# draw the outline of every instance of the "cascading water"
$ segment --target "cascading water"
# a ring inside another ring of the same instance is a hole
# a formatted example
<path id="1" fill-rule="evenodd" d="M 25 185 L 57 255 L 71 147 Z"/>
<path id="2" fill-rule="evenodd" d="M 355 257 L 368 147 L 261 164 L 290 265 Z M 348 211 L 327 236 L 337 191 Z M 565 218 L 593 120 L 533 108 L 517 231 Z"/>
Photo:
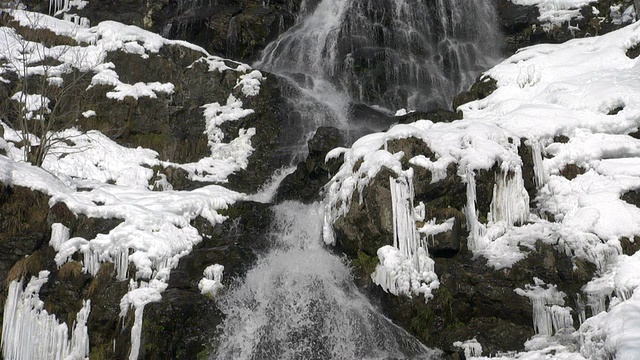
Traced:
<path id="1" fill-rule="evenodd" d="M 500 55 L 501 37 L 498 29 L 493 1 L 449 0 L 326 0 L 319 1 L 308 0 L 303 3 L 298 23 L 266 48 L 256 67 L 279 74 L 301 74 L 316 81 L 328 81 L 340 92 L 350 95 L 354 101 L 383 107 L 392 110 L 403 108 L 419 110 L 432 110 L 436 108 L 449 108 L 454 96 L 471 85 L 477 75 L 497 61 Z"/>
<path id="2" fill-rule="evenodd" d="M 275 206 L 274 243 L 273 248 L 246 276 L 244 280 L 233 285 L 219 301 L 219 306 L 226 316 L 217 353 L 214 358 L 221 359 L 395 359 L 401 358 L 424 359 L 437 358 L 439 352 L 426 348 L 404 331 L 379 314 L 357 290 L 353 284 L 349 269 L 340 258 L 330 253 L 323 247 L 321 237 L 323 206 L 319 204 L 307 205 L 291 202 Z"/>
<path id="3" fill-rule="evenodd" d="M 333 126 L 357 136 L 363 131 L 380 130 L 369 124 L 365 130 L 354 130 L 354 104 L 361 103 L 376 108 L 397 109 L 402 107 L 423 110 L 448 107 L 453 96 L 471 84 L 477 74 L 498 57 L 500 40 L 493 26 L 495 17 L 491 1 L 453 0 L 304 0 L 298 23 L 267 47 L 256 67 L 275 73 L 286 81 L 281 90 L 289 102 L 286 152 L 292 155 L 293 163 L 305 154 L 307 137 L 320 126 Z M 424 359 L 437 358 L 438 352 L 425 347 L 378 312 L 354 286 L 349 269 L 341 259 L 324 248 L 321 241 L 323 208 L 320 204 L 306 205 L 291 202 L 275 206 L 273 246 L 242 279 L 238 279 L 217 301 L 225 316 L 213 359 L 388 359 L 401 358 Z M 270 199 L 272 194 L 261 194 L 254 199 Z M 385 117 L 372 110 L 365 116 Z"/>

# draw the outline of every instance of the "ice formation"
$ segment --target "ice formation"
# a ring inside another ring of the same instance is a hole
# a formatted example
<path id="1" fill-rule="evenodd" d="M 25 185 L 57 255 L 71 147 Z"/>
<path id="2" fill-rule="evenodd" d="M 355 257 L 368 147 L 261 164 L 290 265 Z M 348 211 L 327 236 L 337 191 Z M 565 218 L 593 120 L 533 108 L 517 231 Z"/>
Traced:
<path id="1" fill-rule="evenodd" d="M 472 170 L 467 169 L 465 178 L 466 182 L 466 197 L 467 201 L 464 210 L 468 228 L 469 228 L 469 233 L 467 245 L 470 251 L 480 250 L 481 246 L 479 242 L 481 241 L 481 236 L 483 236 L 486 228 L 479 222 L 476 207 L 476 188 L 475 175 Z"/>
<path id="2" fill-rule="evenodd" d="M 154 166 L 169 166 L 185 169 L 193 180 L 225 182 L 228 175 L 246 167 L 253 148 L 250 141 L 256 129 L 240 129 L 237 137 L 226 142 L 218 141 L 211 146 L 211 155 L 195 163 L 179 164 L 159 160 L 156 152 L 149 149 L 122 147 L 98 131 L 84 132 L 71 128 L 54 135 L 74 141 L 56 143 L 40 169 L 22 162 L 22 155 L 17 145 L 21 138 L 19 132 L 0 122 L 4 132 L 0 147 L 8 156 L 0 156 L 0 179 L 4 184 L 24 186 L 51 196 L 50 206 L 62 201 L 73 213 L 95 218 L 117 218 L 123 221 L 110 231 L 90 239 L 71 237 L 70 231 L 61 224 L 53 224 L 50 244 L 57 252 L 55 262 L 60 267 L 75 254 L 81 254 L 84 272 L 95 275 L 103 262 L 113 262 L 115 279 L 123 281 L 133 277 L 129 293 L 122 299 L 121 308 L 123 317 L 131 307 L 135 318 L 132 333 L 130 358 L 138 356 L 144 305 L 160 299 L 172 269 L 202 238 L 190 223 L 198 216 L 215 225 L 227 219 L 218 212 L 245 196 L 216 185 L 206 185 L 191 191 L 173 191 L 166 178 L 154 181 Z M 209 65 L 210 71 L 232 71 L 244 76 L 237 82 L 245 96 L 257 95 L 263 76 L 246 65 L 240 63 L 234 68 L 228 66 L 223 59 L 211 56 L 203 49 L 185 42 L 169 40 L 135 27 L 107 21 L 89 29 L 79 28 L 69 22 L 38 14 L 38 25 L 58 34 L 75 38 L 80 45 L 60 54 L 58 49 L 30 42 L 29 65 L 19 76 L 38 74 L 38 63 L 46 56 L 54 56 L 63 64 L 50 70 L 51 79 L 58 79 L 64 73 L 75 69 L 92 73 L 92 84 L 102 84 L 114 87 L 107 96 L 120 100 L 126 97 L 155 96 L 159 93 L 171 94 L 173 84 L 154 82 L 127 84 L 120 80 L 115 66 L 106 59 L 106 52 L 122 51 L 146 57 L 157 52 L 166 44 L 185 46 L 202 53 L 201 61 Z M 241 101 L 231 96 L 229 107 L 219 106 L 213 117 L 229 119 L 250 114 L 253 110 L 243 109 Z M 0 56 L 7 58 L 18 56 L 15 44 L 20 38 L 13 29 L 2 27 L 0 31 L 7 42 L 0 42 Z M 33 14 L 15 10 L 11 15 L 24 26 L 33 26 Z M 40 98 L 20 96 L 25 104 L 35 104 Z M 95 111 L 86 110 L 82 116 L 95 116 Z M 209 127 L 212 135 L 216 128 Z"/>
<path id="3" fill-rule="evenodd" d="M 440 285 L 434 270 L 435 263 L 428 255 L 427 243 L 420 235 L 416 227 L 413 200 L 413 185 L 412 181 L 413 171 L 410 169 L 405 172 L 403 177 L 389 179 L 391 192 L 393 215 L 393 246 L 388 245 L 379 249 L 377 254 L 380 261 L 371 277 L 374 283 L 381 286 L 384 290 L 395 295 L 402 295 L 423 294 L 427 300 L 433 297 L 432 291 Z"/>
<path id="4" fill-rule="evenodd" d="M 44 302 L 38 298 L 40 288 L 48 281 L 49 271 L 41 271 L 37 277 L 32 277 L 25 288 L 23 279 L 12 281 L 9 285 L 8 294 L 5 304 L 2 326 L 2 349 L 5 360 L 26 360 L 53 359 L 57 360 L 70 359 L 86 359 L 89 354 L 89 344 L 88 329 L 86 324 L 90 311 L 90 300 L 83 301 L 83 306 L 77 314 L 70 339 L 66 323 L 59 323 L 56 317 L 44 310 Z"/>
<path id="5" fill-rule="evenodd" d="M 480 343 L 475 339 L 468 340 L 463 342 L 459 341 L 454 342 L 453 345 L 454 347 L 462 349 L 464 351 L 464 355 L 467 360 L 473 357 L 477 357 L 482 355 L 482 347 Z"/>
<path id="6" fill-rule="evenodd" d="M 529 219 L 529 195 L 524 187 L 524 183 L 520 165 L 514 168 L 506 171 L 502 170 L 497 174 L 493 192 L 493 198 L 490 207 L 490 212 L 488 216 L 488 221 L 493 223 L 504 222 L 509 225 L 522 225 Z"/>
<path id="7" fill-rule="evenodd" d="M 201 294 L 213 297 L 216 295 L 219 290 L 223 288 L 222 281 L 223 276 L 224 266 L 219 264 L 215 264 L 206 268 L 203 273 L 204 277 L 199 281 L 198 287 L 201 292 Z"/>
<path id="8" fill-rule="evenodd" d="M 120 317 L 126 317 L 131 307 L 134 311 L 134 323 L 131 330 L 131 347 L 129 355 L 129 360 L 137 360 L 140 350 L 144 307 L 151 302 L 158 302 L 161 298 L 161 293 L 167 288 L 167 283 L 153 279 L 149 282 L 137 282 L 131 279 L 128 293 L 121 299 L 120 306 Z"/>
<path id="9" fill-rule="evenodd" d="M 534 285 L 526 285 L 525 289 L 514 289 L 518 295 L 524 296 L 529 298 L 533 307 L 533 323 L 535 334 L 550 335 L 563 331 L 567 331 L 574 332 L 573 319 L 571 313 L 571 308 L 563 306 L 565 294 L 561 291 L 557 290 L 557 286 L 551 284 L 547 286 L 542 280 L 534 277 Z"/>

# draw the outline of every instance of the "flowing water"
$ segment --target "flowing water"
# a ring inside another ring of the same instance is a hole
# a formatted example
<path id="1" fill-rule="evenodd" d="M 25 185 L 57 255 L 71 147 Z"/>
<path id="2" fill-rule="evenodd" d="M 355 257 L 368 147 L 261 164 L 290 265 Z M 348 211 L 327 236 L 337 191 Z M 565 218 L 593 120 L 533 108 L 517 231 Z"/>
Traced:
<path id="1" fill-rule="evenodd" d="M 275 206 L 274 248 L 247 274 L 245 279 L 235 284 L 219 302 L 219 307 L 227 315 L 222 331 L 217 359 L 421 359 L 438 358 L 438 352 L 425 347 L 378 312 L 354 286 L 350 270 L 340 258 L 327 251 L 322 244 L 321 236 L 323 204 L 306 205 L 290 202 Z"/>
<path id="2" fill-rule="evenodd" d="M 268 46 L 256 67 L 278 74 L 284 81 L 282 91 L 289 103 L 288 147 L 284 151 L 291 154 L 293 163 L 303 158 L 308 137 L 320 126 L 335 126 L 353 137 L 390 125 L 389 110 L 404 108 L 425 110 L 448 108 L 453 96 L 470 85 L 478 74 L 492 64 L 499 56 L 500 36 L 493 26 L 497 23 L 491 1 L 459 0 L 304 0 L 297 24 Z M 327 251 L 322 244 L 322 204 L 306 205 L 289 202 L 274 207 L 273 246 L 242 279 L 238 279 L 218 301 L 220 309 L 226 315 L 213 359 L 438 359 L 439 352 L 427 348 L 386 318 L 354 287 L 350 271 L 344 260 Z M 277 184 L 276 180 L 267 192 L 255 196 L 256 200 L 269 199 Z"/>
<path id="3" fill-rule="evenodd" d="M 479 73 L 495 63 L 500 58 L 501 36 L 498 30 L 493 1 L 463 0 L 325 0 L 319 1 L 305 0 L 297 24 L 268 46 L 256 67 L 278 74 L 302 74 L 307 78 L 330 83 L 339 91 L 357 102 L 380 106 L 392 110 L 403 108 L 418 110 L 432 110 L 436 108 L 449 108 L 454 96 L 471 85 Z"/>

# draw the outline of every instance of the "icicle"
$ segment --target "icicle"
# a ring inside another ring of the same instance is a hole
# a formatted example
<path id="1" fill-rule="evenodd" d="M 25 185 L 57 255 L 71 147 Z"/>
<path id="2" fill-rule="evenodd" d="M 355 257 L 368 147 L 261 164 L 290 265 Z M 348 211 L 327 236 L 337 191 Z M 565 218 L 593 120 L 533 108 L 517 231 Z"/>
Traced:
<path id="1" fill-rule="evenodd" d="M 68 329 L 65 323 L 60 324 L 55 316 L 43 309 L 44 303 L 39 299 L 38 294 L 42 285 L 48 280 L 49 271 L 41 271 L 37 277 L 32 277 L 23 291 L 23 281 L 12 281 L 9 286 L 9 290 L 4 312 L 1 341 L 4 358 L 8 360 L 54 359 L 58 360 L 86 358 L 89 354 L 89 343 L 88 330 L 86 323 L 90 310 L 90 301 L 83 302 L 83 308 L 78 312 L 71 339 L 68 338 Z"/>
<path id="2" fill-rule="evenodd" d="M 116 279 L 119 281 L 123 281 L 129 278 L 129 248 L 120 248 L 114 256 L 114 265 L 116 273 Z"/>
<path id="3" fill-rule="evenodd" d="M 536 142 L 532 142 L 531 146 L 533 157 L 534 183 L 535 181 L 536 188 L 540 189 L 546 182 L 546 174 L 544 168 L 542 154 L 542 147 L 540 143 Z"/>
<path id="4" fill-rule="evenodd" d="M 529 217 L 529 196 L 524 186 L 521 167 L 517 166 L 512 172 L 503 170 L 497 178 L 494 186 L 493 197 L 488 216 L 489 221 L 495 223 L 503 221 L 510 225 L 520 225 L 526 222 Z"/>
<path id="5" fill-rule="evenodd" d="M 557 290 L 557 286 L 550 284 L 545 289 L 545 283 L 541 280 L 534 277 L 534 285 L 526 285 L 525 290 L 519 288 L 514 290 L 519 295 L 524 296 L 529 298 L 532 304 L 533 310 L 533 326 L 536 334 L 547 335 L 552 335 L 566 329 L 573 329 L 573 319 L 571 315 L 571 308 L 563 306 L 565 294 L 561 291 Z"/>
<path id="6" fill-rule="evenodd" d="M 453 346 L 458 348 L 463 349 L 465 357 L 468 359 L 472 357 L 480 357 L 482 354 L 482 347 L 480 343 L 475 339 L 468 340 L 464 342 L 459 341 L 453 342 Z"/>
<path id="7" fill-rule="evenodd" d="M 479 250 L 480 246 L 479 242 L 482 235 L 482 227 L 478 219 L 476 207 L 476 190 L 475 173 L 470 169 L 466 169 L 466 189 L 467 203 L 464 209 L 468 228 L 469 228 L 468 249 L 471 251 Z"/>
<path id="8" fill-rule="evenodd" d="M 576 296 L 576 304 L 579 312 L 578 314 L 579 324 L 582 325 L 587 318 L 586 315 L 586 305 L 583 300 L 581 294 L 577 293 Z"/>
<path id="9" fill-rule="evenodd" d="M 138 358 L 140 348 L 144 307 L 149 303 L 156 302 L 161 300 L 161 293 L 167 288 L 167 283 L 156 280 L 152 280 L 149 282 L 140 282 L 140 285 L 131 279 L 128 293 L 121 299 L 120 306 L 120 317 L 124 318 L 127 314 L 130 308 L 134 308 L 134 324 L 131 330 L 131 348 L 129 356 L 129 360 L 134 360 Z"/>
<path id="10" fill-rule="evenodd" d="M 434 270 L 434 262 L 429 256 L 426 242 L 422 240 L 416 228 L 415 223 L 416 216 L 413 201 L 414 196 L 412 178 L 412 171 L 408 170 L 398 179 L 390 178 L 390 188 L 392 200 L 393 220 L 393 246 L 385 246 L 379 249 L 377 253 L 380 263 L 372 275 L 372 280 L 386 291 L 396 295 L 424 294 L 426 301 L 432 297 L 431 291 L 440 285 Z"/>
<path id="11" fill-rule="evenodd" d="M 100 268 L 100 262 L 98 254 L 88 248 L 82 249 L 83 257 L 83 271 L 93 276 L 96 276 Z"/>

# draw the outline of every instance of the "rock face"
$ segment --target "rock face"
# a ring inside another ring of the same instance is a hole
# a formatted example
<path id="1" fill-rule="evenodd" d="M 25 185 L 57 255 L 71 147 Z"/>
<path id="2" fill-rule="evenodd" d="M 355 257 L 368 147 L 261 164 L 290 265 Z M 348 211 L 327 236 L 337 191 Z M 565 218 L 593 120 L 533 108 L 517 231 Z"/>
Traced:
<path id="1" fill-rule="evenodd" d="M 213 298 L 200 294 L 198 284 L 206 267 L 216 263 L 225 266 L 223 284 L 227 285 L 235 278 L 242 277 L 255 261 L 257 254 L 265 251 L 269 242 L 267 238 L 271 221 L 271 212 L 268 205 L 247 202 L 237 204 L 228 211 L 229 220 L 220 225 L 213 227 L 204 219 L 199 219 L 195 225 L 204 236 L 204 240 L 188 255 L 182 258 L 177 268 L 172 271 L 168 288 L 163 292 L 161 301 L 146 306 L 142 338 L 144 346 L 141 350 L 141 359 L 157 359 L 178 358 L 191 359 L 202 358 L 212 351 L 218 325 L 223 321 L 223 314 L 219 311 Z"/>
<path id="2" fill-rule="evenodd" d="M 346 145 L 344 137 L 338 129 L 330 127 L 319 127 L 308 144 L 308 154 L 305 161 L 299 163 L 295 171 L 284 179 L 277 191 L 275 200 L 278 202 L 289 200 L 301 201 L 307 203 L 321 200 L 321 189 L 330 178 L 331 174 L 335 174 L 340 164 L 339 160 L 331 160 L 325 163 L 325 158 L 328 152 L 332 149 Z"/>
<path id="3" fill-rule="evenodd" d="M 573 295 L 590 279 L 595 266 L 584 262 L 574 262 L 554 247 L 538 243 L 534 252 L 509 269 L 495 271 L 467 250 L 468 231 L 464 214 L 465 186 L 451 164 L 444 179 L 431 184 L 432 174 L 415 166 L 415 201 L 425 203 L 428 219 L 455 219 L 451 230 L 435 235 L 428 243 L 441 284 L 432 300 L 391 296 L 373 284 L 370 277 L 377 263 L 376 250 L 390 242 L 393 232 L 388 170 L 382 170 L 362 192 L 363 202 L 353 201 L 348 213 L 336 222 L 337 248 L 349 256 L 358 284 L 380 303 L 387 314 L 427 344 L 453 354 L 452 342 L 476 337 L 488 353 L 516 350 L 533 334 L 531 304 L 512 290 L 530 283 L 533 276 L 554 284 L 562 284 L 560 290 Z M 204 133 L 203 104 L 225 101 L 231 93 L 256 112 L 238 121 L 226 123 L 222 128 L 226 137 L 234 137 L 241 128 L 256 127 L 256 135 L 252 139 L 253 152 L 247 169 L 230 176 L 228 187 L 242 192 L 253 193 L 279 168 L 288 164 L 289 157 L 279 151 L 285 146 L 288 105 L 282 97 L 280 80 L 266 73 L 258 96 L 246 97 L 237 86 L 238 73 L 210 71 L 198 51 L 176 45 L 166 47 L 146 60 L 135 54 L 114 53 L 109 56 L 123 82 L 172 82 L 176 87 L 173 95 L 117 101 L 105 98 L 108 87 L 96 85 L 82 97 L 83 104 L 95 110 L 98 116 L 79 120 L 78 125 L 82 130 L 97 129 L 128 148 L 142 146 L 157 151 L 162 160 L 185 162 L 200 159 L 209 151 Z M 63 203 L 50 205 L 47 195 L 21 187 L 0 183 L 0 304 L 5 304 L 6 286 L 11 280 L 34 275 L 46 268 L 52 275 L 40 294 L 48 311 L 70 326 L 84 298 L 93 300 L 89 325 L 92 359 L 127 358 L 133 317 L 120 320 L 120 300 L 128 290 L 128 283 L 115 280 L 113 264 L 105 263 L 94 278 L 83 273 L 79 255 L 58 269 L 53 259 L 56 253 L 48 244 L 52 223 L 60 222 L 70 228 L 72 236 L 92 238 L 117 226 L 119 219 L 96 219 L 73 215 Z M 173 271 L 162 301 L 146 306 L 141 359 L 196 358 L 207 355 L 215 345 L 210 342 L 222 317 L 213 300 L 200 294 L 198 287 L 204 268 L 214 263 L 225 265 L 225 284 L 244 273 L 266 247 L 271 214 L 268 205 L 247 202 L 237 204 L 226 212 L 230 219 L 216 228 L 199 218 L 194 224 L 204 239 Z M 116 1 L 93 1 L 80 13 L 95 22 L 103 20 L 116 20 L 150 29 L 171 37 L 190 40 L 215 53 L 246 61 L 255 59 L 263 47 L 293 24 L 301 3 L 297 1 L 258 2 L 251 0 L 220 2 Z M 601 0 L 596 6 L 605 21 L 599 21 L 590 7 L 583 9 L 583 18 L 546 33 L 539 28 L 537 8 L 515 5 L 507 0 L 497 0 L 501 22 L 507 36 L 508 53 L 528 44 L 563 41 L 572 37 L 589 36 L 615 29 L 608 6 L 619 4 L 630 5 L 630 1 Z M 334 128 L 320 128 L 309 142 L 309 155 L 282 184 L 275 201 L 298 200 L 305 202 L 320 201 L 322 187 L 339 166 L 341 160 L 323 161 L 328 151 L 346 143 L 342 135 Z M 479 221 L 486 222 L 496 176 L 496 168 L 477 173 Z M 391 150 L 405 152 L 404 168 L 412 167 L 407 160 L 418 154 L 433 155 L 425 144 L 412 138 L 388 144 Z M 494 79 L 482 78 L 468 91 L 455 99 L 456 105 L 488 96 L 496 87 Z M 179 169 L 159 166 L 155 172 L 166 176 L 176 189 L 191 189 L 200 186 Z M 520 145 L 525 185 L 533 202 L 535 189 L 530 148 Z M 623 252 L 631 254 L 638 250 L 639 239 L 622 239 Z M 563 170 L 564 177 L 576 176 L 582 170 L 573 164 Z M 459 115 L 443 111 L 437 114 L 442 121 L 452 121 Z M 636 191 L 625 194 L 624 199 L 636 206 L 639 202 Z M 1 95 L 15 93 L 10 84 L 1 83 Z M 26 1 L 32 8 L 46 11 L 44 2 Z M 398 121 L 411 122 L 424 114 L 408 114 Z M 88 83 L 79 81 L 77 91 L 84 94 Z M 633 59 L 640 51 L 636 46 L 627 53 Z M 568 303 L 576 312 L 579 305 L 572 300 Z M 229 60 L 229 67 L 239 66 Z M 572 32 L 570 26 L 581 29 Z"/>
<path id="4" fill-rule="evenodd" d="M 351 258 L 357 283 L 381 303 L 386 314 L 429 346 L 437 347 L 452 355 L 458 351 L 451 345 L 456 341 L 464 341 L 475 338 L 481 343 L 484 356 L 507 351 L 521 350 L 524 342 L 534 334 L 532 323 L 532 306 L 528 298 L 518 295 L 513 289 L 524 288 L 535 276 L 547 283 L 556 284 L 567 294 L 576 294 L 591 278 L 596 265 L 568 257 L 562 249 L 538 242 L 525 258 L 510 267 L 497 270 L 487 264 L 484 258 L 473 255 L 467 248 L 468 229 L 464 211 L 466 203 L 466 188 L 454 165 L 450 166 L 444 179 L 431 184 L 432 176 L 429 171 L 403 161 L 403 168 L 413 167 L 414 203 L 424 202 L 426 219 L 436 219 L 437 224 L 453 218 L 453 226 L 448 230 L 427 238 L 430 256 L 435 260 L 435 271 L 440 281 L 440 287 L 435 291 L 434 298 L 425 303 L 423 298 L 390 295 L 373 283 L 371 276 L 378 262 L 376 254 L 379 248 L 392 243 L 393 231 L 389 177 L 395 177 L 395 173 L 383 168 L 359 194 L 354 194 L 348 213 L 334 223 L 337 247 Z M 486 224 L 499 166 L 476 173 L 477 208 L 479 221 Z M 393 153 L 404 152 L 406 160 L 420 154 L 428 158 L 434 155 L 420 139 L 408 138 L 387 143 L 387 151 Z M 520 153 L 523 159 L 523 174 L 533 175 L 531 151 L 523 142 Z M 570 299 L 568 303 L 578 315 L 581 305 Z M 536 192 L 531 178 L 527 184 L 530 191 Z"/>
<path id="5" fill-rule="evenodd" d="M 138 55 L 115 51 L 108 56 L 121 81 L 127 83 L 171 82 L 174 86 L 173 95 L 159 94 L 156 98 L 128 97 L 120 101 L 105 96 L 113 87 L 98 85 L 87 90 L 91 76 L 81 79 L 68 90 L 83 96 L 69 96 L 81 107 L 94 110 L 96 115 L 78 120 L 74 125 L 84 131 L 99 130 L 121 145 L 133 148 L 140 146 L 156 150 L 161 160 L 182 163 L 196 161 L 210 154 L 205 131 L 204 105 L 216 102 L 225 104 L 230 94 L 242 100 L 245 109 L 251 109 L 255 112 L 235 122 L 229 122 L 220 127 L 226 139 L 235 138 L 241 128 L 256 128 L 256 135 L 250 140 L 254 151 L 248 160 L 248 168 L 233 175 L 227 187 L 248 193 L 255 192 L 277 169 L 288 163 L 290 157 L 281 155 L 283 122 L 287 112 L 280 91 L 278 79 L 268 74 L 261 80 L 261 92 L 254 96 L 247 96 L 237 84 L 244 70 L 212 71 L 200 51 L 177 45 L 166 45 L 156 54 L 151 54 L 145 59 Z M 26 188 L 0 183 L 0 317 L 4 308 L 8 284 L 12 281 L 37 275 L 40 270 L 50 270 L 50 277 L 39 293 L 46 310 L 71 327 L 84 299 L 91 299 L 91 311 L 88 322 L 92 359 L 123 359 L 128 357 L 133 316 L 131 312 L 121 319 L 120 301 L 129 290 L 129 282 L 116 280 L 113 263 L 104 263 L 93 277 L 84 272 L 80 253 L 74 254 L 71 260 L 59 268 L 54 260 L 56 253 L 49 243 L 52 223 L 61 223 L 70 229 L 70 236 L 92 239 L 98 234 L 107 234 L 123 220 L 117 219 L 90 218 L 73 214 L 64 203 L 50 203 L 49 196 Z M 207 266 L 217 263 L 225 266 L 225 282 L 242 275 L 268 243 L 266 236 L 270 222 L 270 211 L 265 204 L 241 203 L 227 211 L 228 220 L 222 225 L 214 227 L 206 220 L 199 218 L 193 224 L 204 239 L 175 269 L 162 301 L 145 308 L 141 359 L 194 358 L 210 351 L 209 344 L 222 318 L 212 299 L 200 294 L 198 284 Z M 153 169 L 157 177 L 163 174 L 175 189 L 194 189 L 204 184 L 189 179 L 186 171 L 170 166 L 158 166 Z M 16 84 L 2 82 L 1 93 L 14 94 Z M 227 67 L 235 70 L 241 64 L 226 60 Z M 316 148 L 326 152 L 331 142 Z"/>
<path id="6" fill-rule="evenodd" d="M 600 0 L 591 4 L 583 6 L 578 17 L 562 24 L 553 26 L 549 29 L 545 29 L 539 18 L 539 11 L 536 6 L 520 5 L 513 4 L 510 0 L 495 0 L 502 28 L 505 35 L 505 50 L 507 54 L 512 54 L 520 48 L 541 43 L 560 43 L 575 38 L 601 35 L 619 28 L 629 23 L 621 20 L 620 16 L 628 7 L 634 5 L 632 0 Z M 613 12 L 611 7 L 619 7 L 619 12 Z"/>
<path id="7" fill-rule="evenodd" d="M 294 24 L 301 0 L 281 0 L 264 2 L 255 0 L 221 1 L 182 0 L 178 1 L 158 0 L 145 1 L 139 0 L 130 1 L 120 0 L 112 1 L 90 1 L 78 14 L 89 19 L 93 25 L 106 20 L 112 20 L 140 27 L 173 39 L 187 40 L 203 47 L 210 53 L 247 62 L 255 60 L 259 57 L 260 51 L 270 42 Z M 31 9 L 45 13 L 49 11 L 47 2 L 27 0 L 26 4 Z"/>

